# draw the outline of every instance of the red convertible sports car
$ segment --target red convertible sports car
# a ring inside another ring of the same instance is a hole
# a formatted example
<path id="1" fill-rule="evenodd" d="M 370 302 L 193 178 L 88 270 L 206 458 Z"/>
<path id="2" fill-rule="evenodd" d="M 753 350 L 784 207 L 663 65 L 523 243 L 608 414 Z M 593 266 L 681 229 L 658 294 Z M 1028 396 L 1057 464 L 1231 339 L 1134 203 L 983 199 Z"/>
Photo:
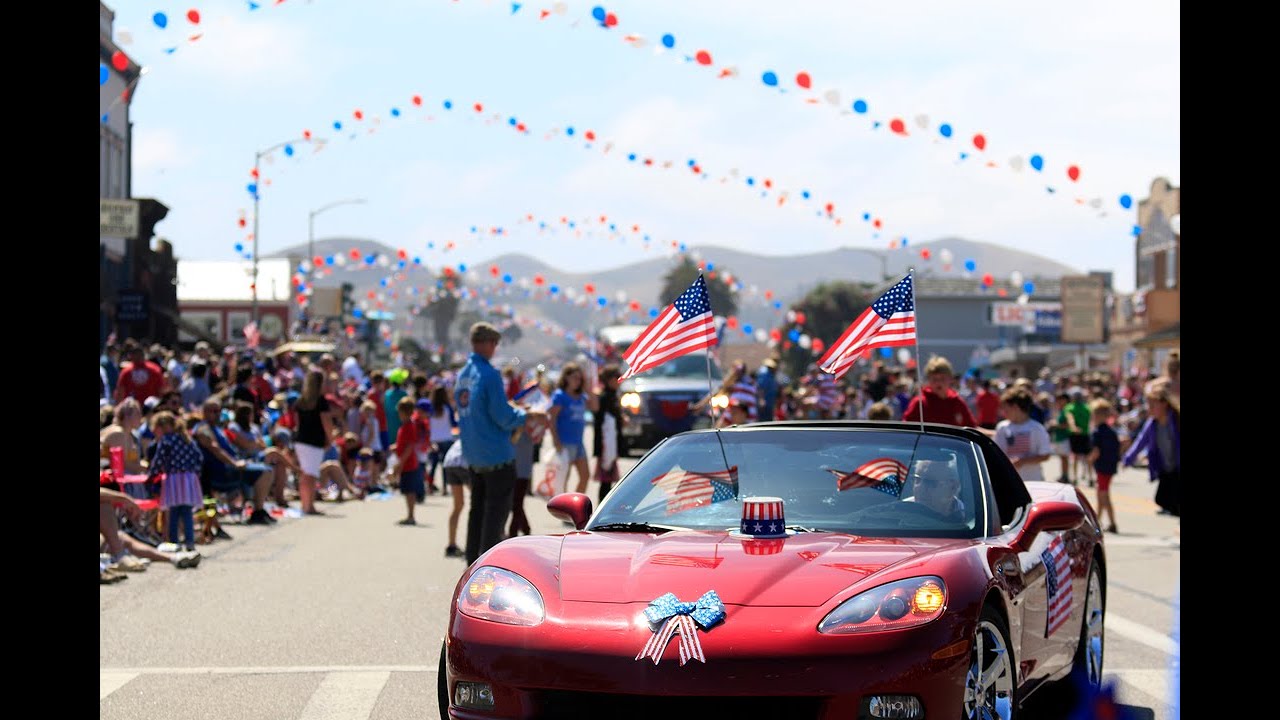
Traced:
<path id="1" fill-rule="evenodd" d="M 834 421 L 772 423 L 684 433 L 664 441 L 647 454 L 594 512 L 589 497 L 571 492 L 551 499 L 549 511 L 574 523 L 576 532 L 509 539 L 478 558 L 458 583 L 440 656 L 439 689 L 442 715 L 455 718 L 599 717 L 886 718 L 1014 718 L 1026 698 L 1049 683 L 1079 681 L 1098 687 L 1102 673 L 1105 566 L 1101 529 L 1089 504 L 1073 485 L 1023 482 L 1003 452 L 986 436 L 972 429 L 907 423 Z"/>

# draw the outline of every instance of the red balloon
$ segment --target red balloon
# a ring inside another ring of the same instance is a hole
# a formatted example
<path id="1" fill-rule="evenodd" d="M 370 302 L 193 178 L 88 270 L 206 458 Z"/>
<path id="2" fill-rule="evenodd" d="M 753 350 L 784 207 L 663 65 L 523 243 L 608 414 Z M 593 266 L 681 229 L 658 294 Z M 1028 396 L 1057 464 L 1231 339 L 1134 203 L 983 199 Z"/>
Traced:
<path id="1" fill-rule="evenodd" d="M 371 290 L 367 292 L 367 297 L 368 299 L 372 299 L 376 298 L 376 293 Z"/>
<path id="2" fill-rule="evenodd" d="M 773 291 L 771 290 L 766 290 L 764 294 L 764 295 L 767 300 L 771 300 L 773 297 Z"/>
<path id="3" fill-rule="evenodd" d="M 407 259 L 407 251 L 404 249 L 399 249 L 398 252 L 398 258 L 401 259 Z"/>
<path id="4" fill-rule="evenodd" d="M 878 229 L 882 228 L 882 223 L 881 219 L 877 218 L 875 218 L 873 222 L 873 226 Z"/>
<path id="5" fill-rule="evenodd" d="M 763 180 L 764 187 L 768 188 L 772 188 L 772 183 L 771 179 L 767 178 Z"/>
<path id="6" fill-rule="evenodd" d="M 713 62 L 710 53 L 704 50 L 699 50 L 695 56 L 697 62 L 702 65 L 709 65 Z"/>
<path id="7" fill-rule="evenodd" d="M 127 69 L 129 62 L 128 57 L 121 51 L 117 50 L 112 55 L 111 60 L 113 67 L 122 72 Z"/>
<path id="8" fill-rule="evenodd" d="M 811 88 L 811 79 L 808 73 L 801 71 L 796 77 L 796 83 L 801 87 L 807 89 Z"/>
<path id="9" fill-rule="evenodd" d="M 539 274 L 534 276 L 533 280 L 535 285 L 542 286 L 545 282 L 545 278 Z"/>
<path id="10" fill-rule="evenodd" d="M 197 9 L 192 9 L 187 12 L 186 18 L 193 24 L 199 24 L 200 20 L 200 14 Z"/>
<path id="11" fill-rule="evenodd" d="M 981 151 L 985 149 L 986 141 L 984 134 L 978 133 L 973 138 L 973 143 L 976 148 Z"/>
<path id="12" fill-rule="evenodd" d="M 921 257 L 925 260 L 929 260 L 931 256 L 931 251 L 927 248 L 923 248 L 920 253 Z"/>
<path id="13" fill-rule="evenodd" d="M 1074 165 L 1070 165 L 1067 170 L 1067 175 L 1073 182 L 1078 180 L 1080 173 L 1080 169 Z"/>
<path id="14" fill-rule="evenodd" d="M 1007 295 L 1007 291 L 1005 288 L 1001 288 L 997 290 L 997 292 L 998 296 L 1002 297 L 1006 297 Z"/>
<path id="15" fill-rule="evenodd" d="M 584 288 L 585 292 L 590 295 L 595 293 L 595 287 L 593 283 L 585 283 Z"/>
<path id="16" fill-rule="evenodd" d="M 707 279 L 714 280 L 716 277 L 716 271 L 712 271 L 707 274 Z"/>
<path id="17" fill-rule="evenodd" d="M 345 329 L 346 334 L 350 337 L 353 337 L 355 333 L 355 328 L 349 324 Z"/>
<path id="18" fill-rule="evenodd" d="M 353 113 L 353 117 L 357 120 L 363 120 L 363 114 L 361 110 L 357 109 Z"/>
<path id="19" fill-rule="evenodd" d="M 726 325 L 731 329 L 736 328 L 738 324 L 737 318 L 734 316 L 729 316 L 726 320 Z"/>
<path id="20" fill-rule="evenodd" d="M 636 300 L 632 300 L 629 304 L 629 309 L 634 312 L 638 312 L 641 308 L 641 304 Z"/>
<path id="21" fill-rule="evenodd" d="M 238 221 L 238 226 L 242 228 L 246 226 L 246 222 L 245 218 L 239 218 Z"/>
<path id="22" fill-rule="evenodd" d="M 417 95 L 413 95 L 411 99 L 412 103 L 416 106 L 422 106 L 422 100 L 421 96 Z"/>
<path id="23" fill-rule="evenodd" d="M 825 205 L 825 210 L 829 215 L 833 213 L 834 209 L 833 203 L 829 202 Z"/>
<path id="24" fill-rule="evenodd" d="M 795 320 L 797 324 L 803 325 L 806 320 L 806 314 L 802 311 L 796 311 L 795 316 Z"/>
<path id="25" fill-rule="evenodd" d="M 360 260 L 361 255 L 358 249 L 352 248 L 349 252 L 350 257 L 354 260 Z"/>
<path id="26" fill-rule="evenodd" d="M 496 278 L 500 273 L 499 267 L 496 265 L 492 265 L 489 269 L 490 274 Z"/>
<path id="27" fill-rule="evenodd" d="M 894 118 L 890 123 L 890 128 L 892 132 L 902 135 L 907 135 L 905 123 L 901 118 Z"/>
<path id="28" fill-rule="evenodd" d="M 618 25 L 618 19 L 614 13 L 607 13 L 604 23 L 606 27 L 612 27 Z"/>
<path id="29" fill-rule="evenodd" d="M 983 285 L 989 286 L 994 283 L 994 278 L 991 273 L 987 273 L 982 276 L 982 281 Z"/>
<path id="30" fill-rule="evenodd" d="M 476 112 L 482 112 L 483 110 L 483 106 L 481 103 L 477 102 L 475 103 L 474 104 L 474 108 Z"/>
<path id="31" fill-rule="evenodd" d="M 777 328 L 772 328 L 769 333 L 770 338 L 776 341 L 781 340 L 781 331 Z"/>
<path id="32" fill-rule="evenodd" d="M 311 131 L 309 130 L 304 130 L 303 133 L 303 137 L 306 141 L 311 139 Z"/>
<path id="33" fill-rule="evenodd" d="M 814 354 L 820 354 L 824 351 L 825 347 L 824 341 L 819 338 L 812 338 L 811 343 L 811 348 Z"/>
<path id="34" fill-rule="evenodd" d="M 584 135 L 588 141 L 594 141 L 596 136 L 592 130 L 587 130 Z"/>
<path id="35" fill-rule="evenodd" d="M 318 267 L 324 264 L 324 258 L 321 256 L 316 256 L 312 258 L 314 266 Z"/>

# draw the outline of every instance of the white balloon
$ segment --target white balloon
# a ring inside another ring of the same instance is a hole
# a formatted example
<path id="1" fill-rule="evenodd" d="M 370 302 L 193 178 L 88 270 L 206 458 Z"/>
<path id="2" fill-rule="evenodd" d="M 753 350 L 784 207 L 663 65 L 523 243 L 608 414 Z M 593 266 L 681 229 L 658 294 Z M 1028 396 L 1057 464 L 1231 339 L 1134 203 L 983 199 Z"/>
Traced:
<path id="1" fill-rule="evenodd" d="M 304 273 L 309 273 L 312 268 L 311 262 L 306 260 L 300 262 L 299 266 Z"/>
<path id="2" fill-rule="evenodd" d="M 1023 160 L 1021 156 L 1014 156 L 1009 159 L 1009 164 L 1011 168 L 1014 172 L 1020 172 L 1023 164 Z"/>
<path id="3" fill-rule="evenodd" d="M 562 16 L 566 14 L 568 8 L 566 2 L 556 2 L 553 6 L 553 12 L 558 15 Z"/>
<path id="4" fill-rule="evenodd" d="M 1021 287 L 1023 283 L 1023 274 L 1019 271 L 1016 270 L 1010 273 L 1010 283 L 1016 287 Z"/>
<path id="5" fill-rule="evenodd" d="M 754 336 L 757 342 L 766 342 L 768 339 L 768 333 L 763 329 L 758 329 L 754 331 Z"/>
<path id="6" fill-rule="evenodd" d="M 1024 293 L 1017 298 L 1016 302 L 1021 305 L 1025 305 L 1029 303 L 1030 296 Z"/>
<path id="7" fill-rule="evenodd" d="M 794 310 L 788 310 L 786 314 L 786 319 L 788 323 L 794 323 L 795 321 L 796 315 Z"/>
<path id="8" fill-rule="evenodd" d="M 929 118 L 927 114 L 922 114 L 915 117 L 917 125 L 922 129 L 927 129 L 929 126 Z"/>
<path id="9" fill-rule="evenodd" d="M 377 264 L 380 266 L 385 267 L 389 266 L 390 262 L 390 258 L 385 254 L 380 254 L 377 259 Z"/>
<path id="10" fill-rule="evenodd" d="M 622 290 L 618 290 L 615 294 L 615 299 L 617 303 L 621 304 L 626 302 L 627 298 L 626 292 Z"/>
<path id="11" fill-rule="evenodd" d="M 132 33 L 128 29 L 120 28 L 116 33 L 116 38 L 120 45 L 130 45 L 133 41 Z"/>
<path id="12" fill-rule="evenodd" d="M 577 292 L 575 288 L 571 287 L 565 287 L 562 291 L 566 298 L 570 300 L 574 300 L 577 296 Z"/>
<path id="13" fill-rule="evenodd" d="M 953 259 L 953 253 L 948 249 L 944 248 L 939 251 L 939 257 L 941 261 L 945 264 L 950 264 Z"/>
<path id="14" fill-rule="evenodd" d="M 901 364 L 905 365 L 909 361 L 911 357 L 911 352 L 906 348 L 899 348 L 897 355 L 898 360 Z"/>
<path id="15" fill-rule="evenodd" d="M 833 90 L 827 90 L 824 94 L 824 99 L 830 104 L 835 105 L 839 105 L 840 101 L 840 94 L 837 90 L 831 89 Z"/>
<path id="16" fill-rule="evenodd" d="M 799 346 L 804 349 L 810 349 L 812 344 L 812 338 L 807 334 L 801 334 L 798 341 Z"/>
<path id="17" fill-rule="evenodd" d="M 346 262 L 346 255 L 339 254 L 334 256 L 334 264 L 338 266 L 345 266 Z"/>
<path id="18" fill-rule="evenodd" d="M 1171 229 L 1175 235 L 1180 235 L 1180 213 L 1173 215 L 1169 220 L 1169 224 Z"/>

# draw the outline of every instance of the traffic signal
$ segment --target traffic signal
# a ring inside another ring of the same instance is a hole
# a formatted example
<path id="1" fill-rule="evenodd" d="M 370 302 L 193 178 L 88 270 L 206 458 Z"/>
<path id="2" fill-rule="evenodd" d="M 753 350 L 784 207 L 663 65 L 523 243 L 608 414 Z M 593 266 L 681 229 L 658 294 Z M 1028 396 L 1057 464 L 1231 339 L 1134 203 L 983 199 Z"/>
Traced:
<path id="1" fill-rule="evenodd" d="M 351 316 L 355 307 L 352 296 L 354 288 L 352 283 L 343 283 L 341 286 L 341 294 L 340 307 L 341 313 L 344 318 Z"/>

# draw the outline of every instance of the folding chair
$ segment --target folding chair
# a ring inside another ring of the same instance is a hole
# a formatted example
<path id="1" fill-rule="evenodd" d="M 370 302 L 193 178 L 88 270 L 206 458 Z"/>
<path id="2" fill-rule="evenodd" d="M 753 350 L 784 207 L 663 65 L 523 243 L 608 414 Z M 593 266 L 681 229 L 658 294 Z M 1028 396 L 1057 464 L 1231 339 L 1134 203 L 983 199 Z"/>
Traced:
<path id="1" fill-rule="evenodd" d="M 158 543 L 163 541 L 164 531 L 160 501 L 149 496 L 147 486 L 150 478 L 144 474 L 129 474 L 125 472 L 122 447 L 113 447 L 109 449 L 110 461 L 110 471 L 112 478 L 125 494 L 130 496 L 138 507 L 144 512 L 139 522 L 134 523 L 126 518 L 122 518 L 122 526 L 135 531 L 135 538 L 139 533 L 143 536 L 137 539 Z M 156 482 L 162 483 L 164 475 L 156 475 Z"/>

